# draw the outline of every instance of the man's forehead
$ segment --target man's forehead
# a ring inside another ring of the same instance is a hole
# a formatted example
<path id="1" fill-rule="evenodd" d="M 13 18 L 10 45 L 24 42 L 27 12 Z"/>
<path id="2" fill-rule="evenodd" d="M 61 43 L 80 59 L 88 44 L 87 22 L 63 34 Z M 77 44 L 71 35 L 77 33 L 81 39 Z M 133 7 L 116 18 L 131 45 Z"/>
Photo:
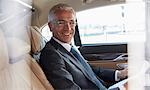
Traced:
<path id="1" fill-rule="evenodd" d="M 71 12 L 65 11 L 62 11 L 55 13 L 55 19 L 68 20 L 75 20 L 75 15 Z"/>
<path id="2" fill-rule="evenodd" d="M 75 12 L 73 10 L 69 9 L 59 9 L 57 10 L 53 13 L 57 13 L 66 12 L 75 14 Z"/>

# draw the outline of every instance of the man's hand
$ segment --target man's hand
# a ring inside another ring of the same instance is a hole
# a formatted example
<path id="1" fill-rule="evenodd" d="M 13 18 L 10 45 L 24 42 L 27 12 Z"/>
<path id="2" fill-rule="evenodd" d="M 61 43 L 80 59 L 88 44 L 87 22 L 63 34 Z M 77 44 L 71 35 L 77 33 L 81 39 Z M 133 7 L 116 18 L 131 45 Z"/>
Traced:
<path id="1" fill-rule="evenodd" d="M 122 70 L 119 70 L 117 77 L 120 79 L 122 79 L 127 78 L 128 74 L 128 69 L 126 68 Z"/>

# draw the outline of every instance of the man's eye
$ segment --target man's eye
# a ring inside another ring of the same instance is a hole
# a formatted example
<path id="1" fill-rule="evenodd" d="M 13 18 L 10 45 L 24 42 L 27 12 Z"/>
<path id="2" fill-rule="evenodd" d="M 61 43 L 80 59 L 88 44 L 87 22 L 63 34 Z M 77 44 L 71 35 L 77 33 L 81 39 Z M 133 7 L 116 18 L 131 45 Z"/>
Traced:
<path id="1" fill-rule="evenodd" d="M 75 26 L 76 24 L 76 22 L 75 21 L 71 21 L 67 22 L 68 21 L 59 20 L 61 21 L 56 21 L 56 24 L 60 26 L 64 26 L 68 24 L 71 26 Z"/>
<path id="2" fill-rule="evenodd" d="M 65 24 L 65 22 L 61 21 L 56 22 L 59 24 Z"/>
<path id="3" fill-rule="evenodd" d="M 73 21 L 69 23 L 72 25 L 74 25 L 76 23 Z"/>

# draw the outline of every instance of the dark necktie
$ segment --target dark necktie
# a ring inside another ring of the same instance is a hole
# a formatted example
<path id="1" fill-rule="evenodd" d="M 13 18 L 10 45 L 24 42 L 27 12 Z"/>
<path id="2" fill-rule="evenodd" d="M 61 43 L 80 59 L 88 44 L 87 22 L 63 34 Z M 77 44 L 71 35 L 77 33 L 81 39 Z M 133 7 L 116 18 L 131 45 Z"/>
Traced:
<path id="1" fill-rule="evenodd" d="M 95 83 L 100 89 L 101 90 L 105 90 L 106 89 L 105 86 L 103 86 L 101 82 L 97 79 L 95 74 L 90 66 L 85 60 L 81 54 L 77 52 L 77 50 L 73 47 L 72 47 L 70 52 L 77 58 L 84 68 L 86 72 L 92 79 Z"/>

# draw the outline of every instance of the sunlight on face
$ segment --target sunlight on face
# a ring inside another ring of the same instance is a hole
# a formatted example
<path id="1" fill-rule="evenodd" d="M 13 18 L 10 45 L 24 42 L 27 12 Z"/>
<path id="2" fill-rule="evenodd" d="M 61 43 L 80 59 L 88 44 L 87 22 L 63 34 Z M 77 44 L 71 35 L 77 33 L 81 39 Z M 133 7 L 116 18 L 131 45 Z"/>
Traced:
<path id="1" fill-rule="evenodd" d="M 55 17 L 56 21 L 54 22 L 55 21 L 51 22 L 51 25 L 49 25 L 53 34 L 54 37 L 61 41 L 65 43 L 70 43 L 74 35 L 75 31 L 75 17 L 73 13 L 68 11 L 60 10 L 60 12 L 58 12 L 54 15 L 56 15 L 56 19 Z"/>

